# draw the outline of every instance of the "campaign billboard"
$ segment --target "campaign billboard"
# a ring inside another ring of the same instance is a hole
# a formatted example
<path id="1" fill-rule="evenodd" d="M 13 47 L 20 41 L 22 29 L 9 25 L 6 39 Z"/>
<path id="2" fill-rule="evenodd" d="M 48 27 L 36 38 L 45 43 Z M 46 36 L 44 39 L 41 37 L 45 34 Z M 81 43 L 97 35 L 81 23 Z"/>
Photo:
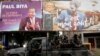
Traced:
<path id="1" fill-rule="evenodd" d="M 100 4 L 100 1 L 98 0 L 83 0 L 85 1 L 81 0 L 71 0 L 61 1 L 57 1 L 51 0 L 53 1 L 47 1 L 43 2 L 43 15 L 44 19 L 45 19 L 49 19 L 47 18 L 50 17 L 52 19 L 47 21 L 52 23 L 48 25 L 53 26 L 50 28 L 49 26 L 45 25 L 44 26 L 45 29 L 50 30 L 52 29 L 54 31 L 86 31 L 90 30 L 88 31 L 95 30 L 100 30 L 100 26 L 99 22 L 100 24 L 100 18 L 99 20 L 100 16 L 100 6 L 99 8 Z M 44 24 L 45 23 L 47 22 L 44 20 Z M 46 15 L 50 15 L 48 16 L 46 17 Z"/>
<path id="2" fill-rule="evenodd" d="M 1 5 L 1 16 L 0 27 L 0 31 L 29 31 L 27 30 L 31 31 L 30 30 L 34 31 L 37 30 L 41 30 L 42 28 L 42 10 L 41 1 L 34 1 L 30 2 L 2 2 Z M 32 20 L 29 18 L 34 18 L 34 20 L 32 21 L 36 22 L 32 25 L 30 20 Z M 37 23 L 38 26 L 36 26 Z"/>

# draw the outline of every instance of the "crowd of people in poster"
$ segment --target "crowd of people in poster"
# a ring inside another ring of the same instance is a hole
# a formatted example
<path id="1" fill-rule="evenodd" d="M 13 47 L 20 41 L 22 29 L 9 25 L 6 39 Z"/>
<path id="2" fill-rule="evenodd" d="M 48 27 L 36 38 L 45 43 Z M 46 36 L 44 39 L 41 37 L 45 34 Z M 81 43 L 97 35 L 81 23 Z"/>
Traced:
<path id="1" fill-rule="evenodd" d="M 7 2 L 0 2 L 0 31 L 38 31 L 42 30 L 47 31 L 49 30 L 54 31 L 62 30 L 69 31 L 74 31 L 91 30 L 100 30 L 100 22 L 99 24 L 100 20 L 100 10 L 99 6 L 100 2 L 99 0 L 90 0 L 92 1 L 88 0 L 68 0 L 64 1 L 64 0 L 62 1 L 58 0 L 60 1 L 49 0 L 51 1 L 42 0 L 44 1 L 38 0 L 32 0 L 32 2 L 9 2 L 11 1 Z"/>

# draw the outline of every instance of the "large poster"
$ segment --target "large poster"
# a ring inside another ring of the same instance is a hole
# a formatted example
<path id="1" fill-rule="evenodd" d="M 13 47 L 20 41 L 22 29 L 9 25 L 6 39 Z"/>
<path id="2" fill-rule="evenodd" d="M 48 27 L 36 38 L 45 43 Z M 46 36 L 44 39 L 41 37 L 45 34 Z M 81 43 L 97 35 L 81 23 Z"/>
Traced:
<path id="1" fill-rule="evenodd" d="M 31 31 L 37 30 L 41 30 L 42 28 L 42 12 L 41 1 L 34 1 L 30 2 L 2 2 L 1 9 L 2 10 L 1 15 L 1 20 L 3 21 L 0 21 L 0 31 L 20 31 L 18 30 L 23 31 L 29 31 L 33 30 Z"/>
<path id="2" fill-rule="evenodd" d="M 39 1 L 41 0 L 33 0 L 30 2 L 24 2 L 26 1 L 22 2 L 1 2 L 0 5 L 1 5 L 0 8 L 0 31 L 36 31 L 41 30 L 46 31 L 50 30 L 49 31 L 76 31 L 93 30 L 100 30 L 100 1 L 98 0 L 83 0 L 85 1 L 81 0 L 65 0 L 67 1 L 63 0 L 62 1 L 60 0 L 51 0 L 49 1 L 45 0 Z"/>
<path id="3" fill-rule="evenodd" d="M 100 18 L 99 20 L 100 16 L 99 17 L 100 13 L 100 6 L 99 8 L 100 4 L 100 1 L 98 0 L 83 0 L 85 1 L 81 0 L 71 0 L 61 1 L 57 1 L 51 0 L 53 1 L 47 1 L 43 2 L 43 13 L 44 17 L 45 15 L 49 15 L 52 16 L 51 20 L 47 21 L 50 22 L 50 21 L 54 22 L 48 25 L 54 26 L 52 28 L 53 31 L 61 31 L 59 30 L 66 31 L 76 31 L 91 30 L 100 30 L 100 26 L 99 22 L 100 24 Z M 48 16 L 44 18 L 47 19 L 48 19 L 48 17 Z M 48 27 L 50 26 L 45 26 Z M 45 24 L 45 21 L 44 22 Z"/>

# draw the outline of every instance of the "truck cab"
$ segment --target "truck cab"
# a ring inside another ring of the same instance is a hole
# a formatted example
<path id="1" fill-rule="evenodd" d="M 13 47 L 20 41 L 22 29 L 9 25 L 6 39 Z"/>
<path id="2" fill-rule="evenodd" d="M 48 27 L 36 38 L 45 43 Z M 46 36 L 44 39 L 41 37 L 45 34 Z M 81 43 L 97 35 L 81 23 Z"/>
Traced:
<path id="1" fill-rule="evenodd" d="M 47 51 L 46 53 L 47 49 L 47 38 L 45 37 L 36 37 L 38 38 L 34 38 L 27 44 L 26 51 L 26 56 L 33 56 L 31 55 L 35 56 L 33 55 L 40 56 L 46 56 Z"/>

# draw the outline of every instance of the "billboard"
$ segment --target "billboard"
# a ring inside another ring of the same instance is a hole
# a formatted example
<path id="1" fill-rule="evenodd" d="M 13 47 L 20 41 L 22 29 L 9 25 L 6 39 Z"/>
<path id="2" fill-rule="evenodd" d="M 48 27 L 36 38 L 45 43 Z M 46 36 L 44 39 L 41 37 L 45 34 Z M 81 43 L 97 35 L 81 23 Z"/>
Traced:
<path id="1" fill-rule="evenodd" d="M 99 17 L 100 13 L 100 11 L 99 4 L 100 6 L 100 1 L 98 0 L 94 1 L 96 0 L 83 0 L 85 1 L 81 0 L 71 0 L 61 1 L 57 1 L 51 0 L 53 1 L 44 1 L 43 4 L 43 15 L 45 16 L 44 19 L 49 19 L 48 18 L 48 16 L 46 17 L 45 15 L 50 15 L 51 18 L 52 19 L 47 22 L 53 21 L 50 23 L 52 24 L 48 24 L 52 26 L 51 29 L 54 31 L 61 31 L 59 30 L 64 31 L 77 31 L 92 30 L 100 30 L 99 28 L 100 28 L 99 24 L 100 20 L 99 21 L 100 15 Z M 44 27 L 50 27 L 45 25 L 44 25 Z M 44 23 L 46 23 L 45 20 L 44 21 Z"/>
<path id="2" fill-rule="evenodd" d="M 30 30 L 34 31 L 37 30 L 41 30 L 42 26 L 42 10 L 41 1 L 33 1 L 31 2 L 2 2 L 1 7 L 1 11 L 2 9 L 1 14 L 0 29 L 0 31 L 20 31 L 18 30 L 23 31 L 32 31 Z M 33 19 L 34 23 L 31 22 Z"/>
<path id="3" fill-rule="evenodd" d="M 30 2 L 26 1 L 20 2 L 1 2 L 0 5 L 1 5 L 0 8 L 0 31 L 36 31 L 40 30 L 39 31 L 43 30 L 44 31 L 49 31 L 47 30 L 52 31 L 81 31 L 96 30 L 100 30 L 100 18 L 99 20 L 100 16 L 100 1 L 98 0 L 83 0 L 85 1 L 81 0 L 52 0 L 49 1 L 45 0 L 33 0 Z M 30 19 L 25 19 L 28 18 Z"/>

